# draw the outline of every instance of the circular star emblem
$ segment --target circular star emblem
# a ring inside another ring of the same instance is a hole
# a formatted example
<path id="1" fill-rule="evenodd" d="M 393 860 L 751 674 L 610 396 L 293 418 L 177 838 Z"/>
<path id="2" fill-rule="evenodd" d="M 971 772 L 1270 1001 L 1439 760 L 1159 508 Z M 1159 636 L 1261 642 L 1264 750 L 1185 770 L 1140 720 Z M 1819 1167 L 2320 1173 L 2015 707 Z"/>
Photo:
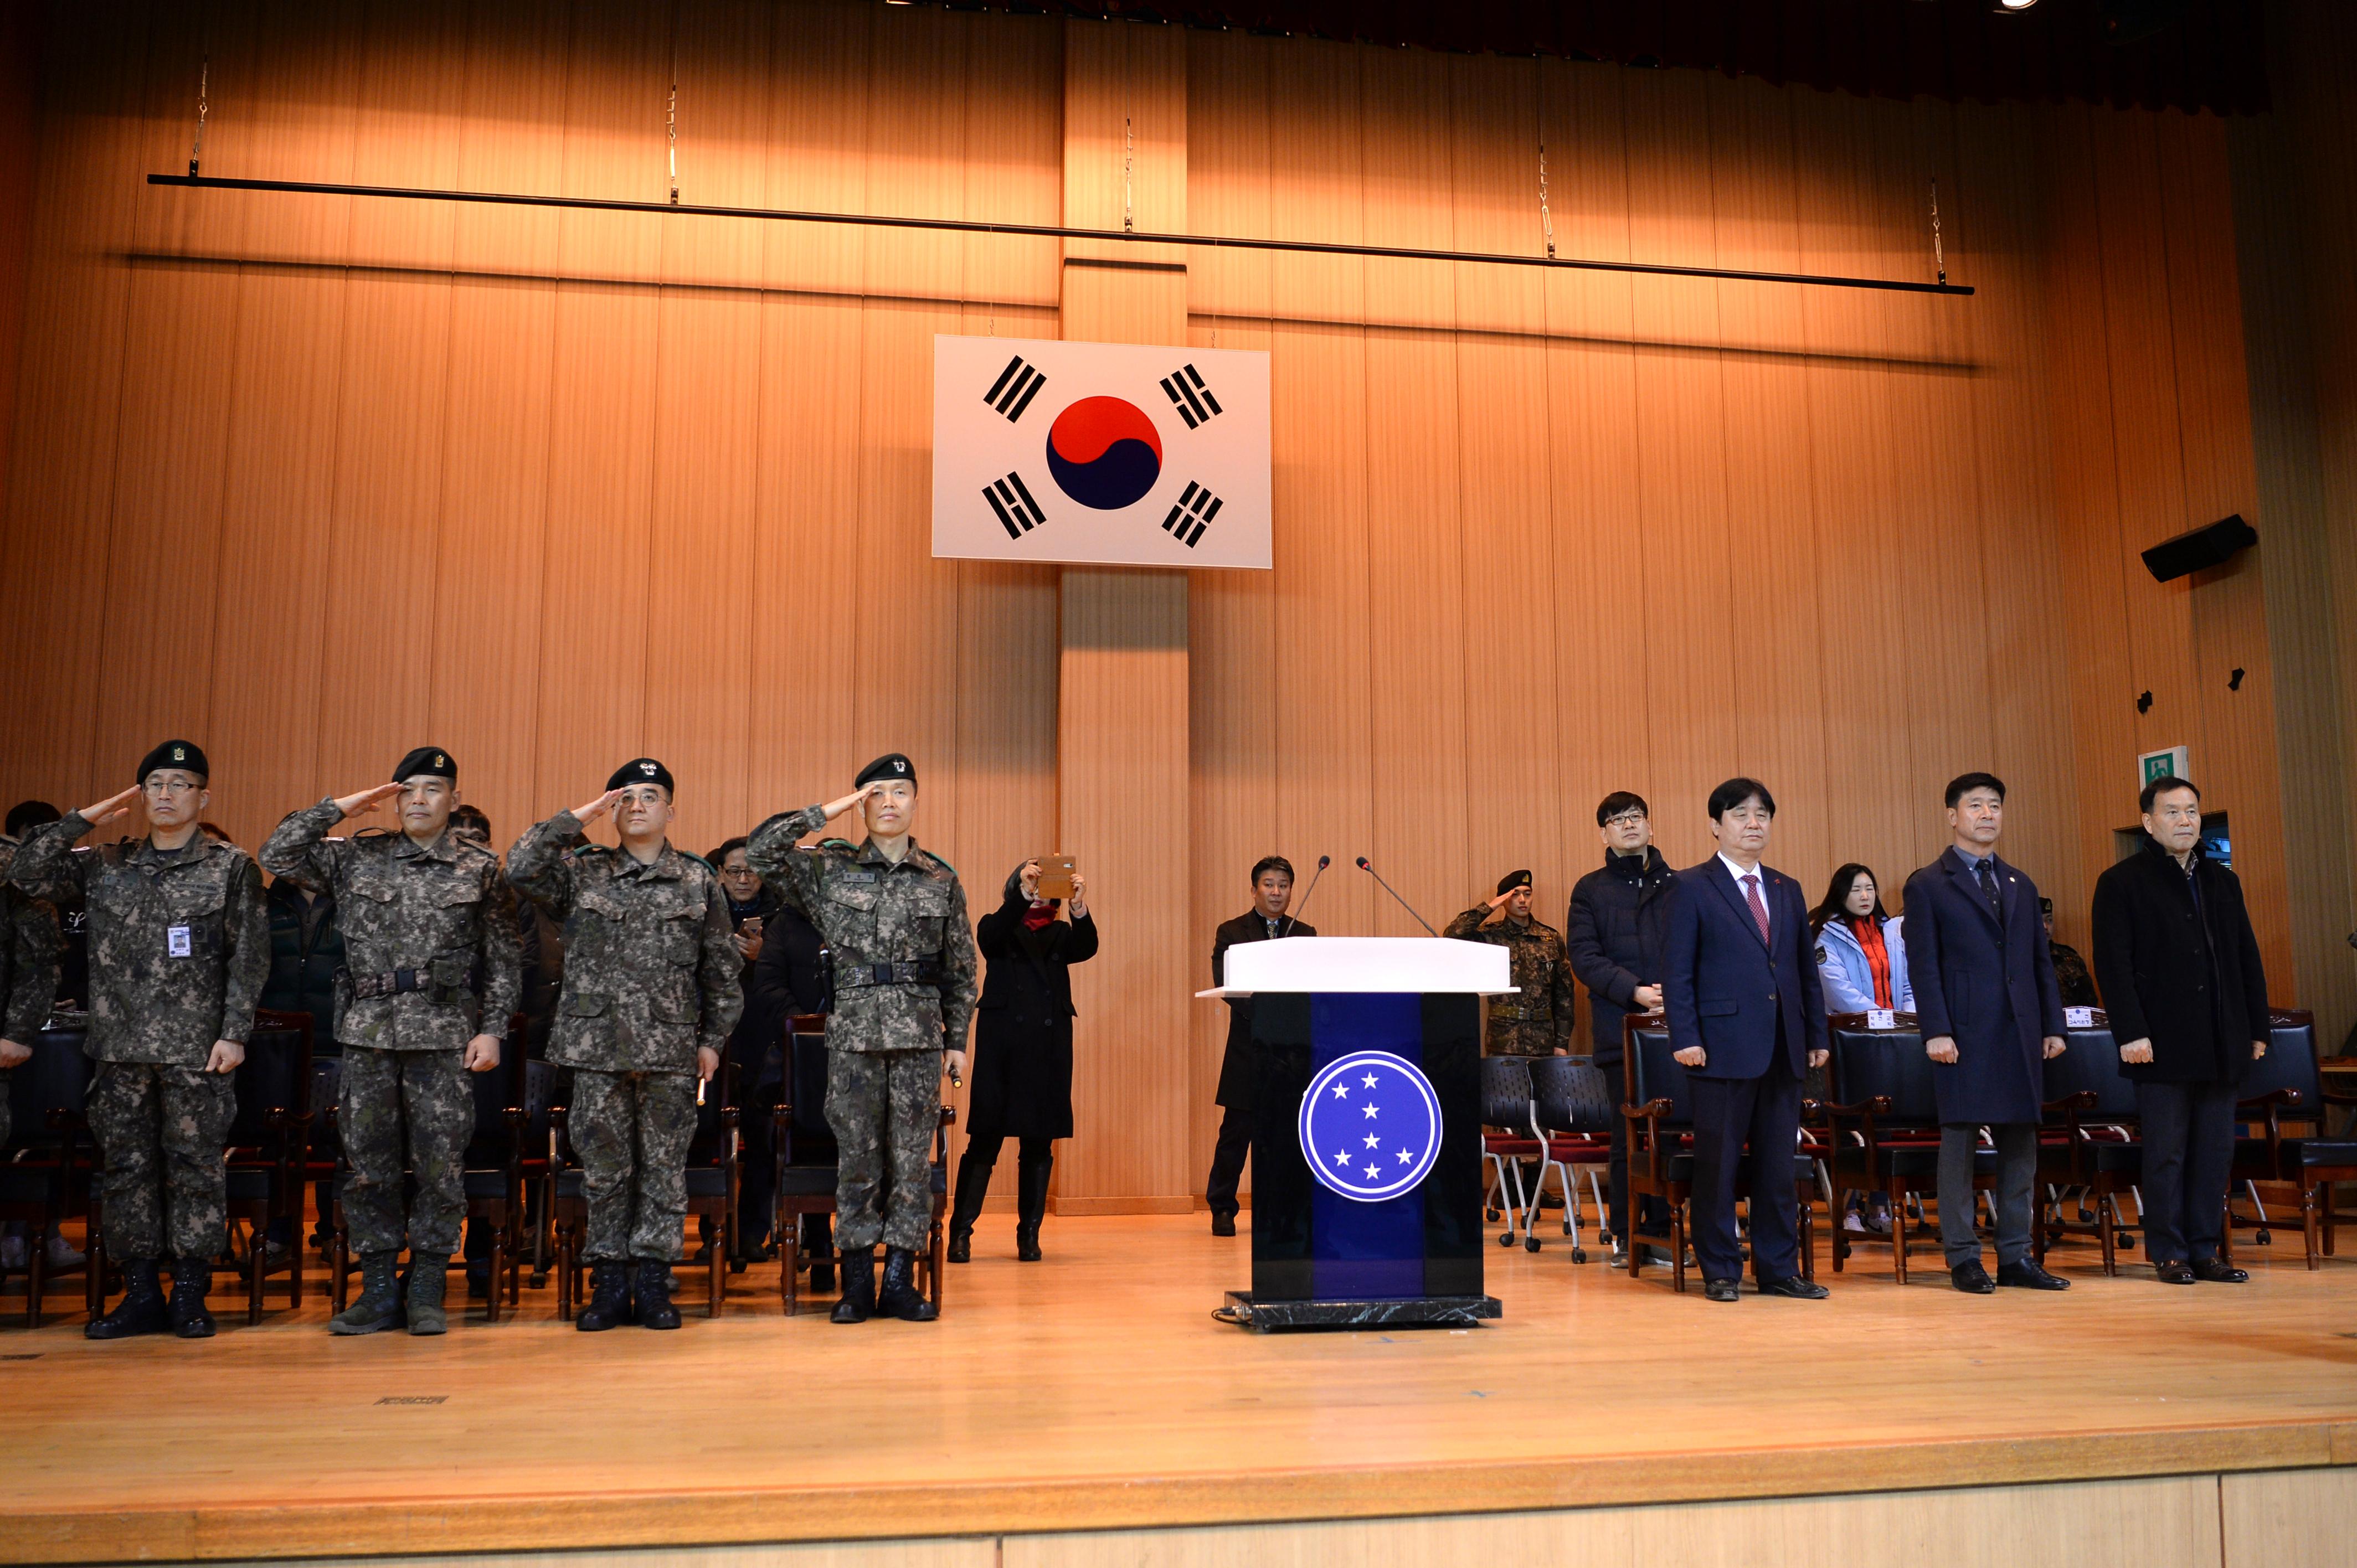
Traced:
<path id="1" fill-rule="evenodd" d="M 1343 1197 L 1370 1203 L 1412 1191 L 1432 1169 L 1441 1144 L 1441 1117 L 1436 1091 L 1418 1069 L 1402 1057 L 1383 1051 L 1361 1051 L 1340 1058 L 1316 1076 L 1303 1098 L 1297 1122 L 1302 1154 L 1321 1184 Z"/>

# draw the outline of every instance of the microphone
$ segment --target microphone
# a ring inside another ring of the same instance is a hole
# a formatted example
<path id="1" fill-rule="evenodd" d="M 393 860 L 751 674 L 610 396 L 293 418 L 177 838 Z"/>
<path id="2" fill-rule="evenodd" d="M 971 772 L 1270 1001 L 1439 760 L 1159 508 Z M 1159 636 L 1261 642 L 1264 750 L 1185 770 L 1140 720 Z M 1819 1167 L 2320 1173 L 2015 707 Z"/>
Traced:
<path id="1" fill-rule="evenodd" d="M 1306 908 L 1307 904 L 1312 897 L 1324 870 L 1330 865 L 1330 856 L 1321 854 L 1309 887 L 1304 894 L 1298 908 Z M 1288 934 L 1291 927 L 1299 923 L 1297 915 L 1288 915 L 1286 918 Z"/>
<path id="2" fill-rule="evenodd" d="M 1391 886 L 1372 866 L 1367 857 L 1361 855 L 1355 860 L 1358 867 L 1372 875 L 1395 901 L 1432 936 L 1437 938 L 1439 934 Z"/>

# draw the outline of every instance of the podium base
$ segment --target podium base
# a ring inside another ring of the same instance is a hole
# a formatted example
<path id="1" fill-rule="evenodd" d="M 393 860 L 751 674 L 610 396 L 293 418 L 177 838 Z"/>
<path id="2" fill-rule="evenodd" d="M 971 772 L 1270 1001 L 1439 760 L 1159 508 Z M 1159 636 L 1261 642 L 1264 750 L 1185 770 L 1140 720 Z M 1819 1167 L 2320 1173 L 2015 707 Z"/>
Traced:
<path id="1" fill-rule="evenodd" d="M 1283 1300 L 1256 1301 L 1249 1292 L 1229 1292 L 1222 1319 L 1261 1332 L 1297 1328 L 1366 1328 L 1405 1326 L 1468 1326 L 1502 1316 L 1499 1299 L 1485 1295 L 1365 1299 Z"/>

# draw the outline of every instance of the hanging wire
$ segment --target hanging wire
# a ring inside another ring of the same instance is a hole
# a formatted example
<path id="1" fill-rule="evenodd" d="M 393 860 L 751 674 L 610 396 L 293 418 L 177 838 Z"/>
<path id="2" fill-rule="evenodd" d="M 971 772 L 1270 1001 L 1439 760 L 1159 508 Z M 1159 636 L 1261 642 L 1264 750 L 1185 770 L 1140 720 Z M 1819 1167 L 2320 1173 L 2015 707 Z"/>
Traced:
<path id="1" fill-rule="evenodd" d="M 672 206 L 676 207 L 681 204 L 678 174 L 676 124 L 677 84 L 675 80 L 671 87 L 667 114 L 667 127 L 670 186 L 669 199 Z"/>
<path id="2" fill-rule="evenodd" d="M 1550 260 L 1556 259 L 1556 247 L 1550 209 L 1547 166 L 1544 140 L 1539 143 L 1539 202 L 1546 255 Z"/>
<path id="3" fill-rule="evenodd" d="M 1947 276 L 1944 263 L 1943 246 L 1937 193 L 1937 181 L 1934 176 L 1930 182 L 1931 197 L 1931 225 L 1937 280 L 1940 285 L 1946 285 Z"/>
<path id="4" fill-rule="evenodd" d="M 1558 259 L 1552 220 L 1547 162 L 1544 142 L 1544 70 L 1542 62 L 1534 59 L 1533 62 L 1534 74 L 1533 100 L 1539 168 L 1539 207 L 1546 257 L 1551 261 Z"/>
<path id="5" fill-rule="evenodd" d="M 1123 176 L 1124 187 L 1124 208 L 1123 229 L 1125 232 L 1135 232 L 1133 173 L 1134 164 L 1134 134 L 1131 116 L 1125 114 L 1125 153 Z"/>
<path id="6" fill-rule="evenodd" d="M 199 177 L 203 137 L 209 113 L 209 55 L 200 65 L 200 81 L 196 125 L 191 153 L 188 162 L 188 173 L 191 177 Z"/>

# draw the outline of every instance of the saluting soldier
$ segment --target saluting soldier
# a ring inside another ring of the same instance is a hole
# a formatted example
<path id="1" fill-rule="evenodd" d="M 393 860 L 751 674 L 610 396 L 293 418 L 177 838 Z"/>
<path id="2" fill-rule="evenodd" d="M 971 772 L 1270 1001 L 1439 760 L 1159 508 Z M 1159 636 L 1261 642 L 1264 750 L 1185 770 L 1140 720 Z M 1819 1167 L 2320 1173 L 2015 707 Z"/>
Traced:
<path id="1" fill-rule="evenodd" d="M 335 900 L 345 947 L 336 1036 L 342 1050 L 338 1124 L 350 1174 L 341 1203 L 362 1273 L 361 1295 L 328 1326 L 339 1336 L 372 1333 L 405 1324 L 413 1336 L 445 1333 L 447 1270 L 464 1220 L 463 1156 L 476 1121 L 468 1074 L 498 1068 L 506 1022 L 520 1000 L 520 961 L 515 904 L 495 853 L 448 830 L 458 798 L 455 759 L 440 747 L 422 746 L 401 758 L 389 783 L 295 811 L 274 831 L 260 851 L 264 868 Z M 400 829 L 331 840 L 330 830 L 394 797 Z M 405 1236 L 411 1262 L 404 1295 L 395 1268 Z M 415 1197 L 404 1214 L 404 1170 L 415 1178 Z"/>
<path id="2" fill-rule="evenodd" d="M 1447 938 L 1493 943 L 1509 950 L 1514 993 L 1491 998 L 1488 1051 L 1492 1056 L 1544 1057 L 1568 1050 L 1575 1021 L 1576 987 L 1560 932 L 1531 918 L 1534 876 L 1527 868 L 1501 878 L 1495 897 L 1456 917 L 1443 931 Z M 1486 925 L 1492 916 L 1502 913 L 1502 918 Z"/>
<path id="3" fill-rule="evenodd" d="M 104 1159 L 102 1229 L 107 1248 L 122 1263 L 127 1284 L 123 1302 L 85 1326 L 88 1338 L 109 1339 L 170 1329 L 183 1338 L 211 1337 L 216 1327 L 204 1300 L 226 1232 L 224 1146 L 235 1107 L 231 1076 L 242 1062 L 270 956 L 262 878 L 246 852 L 199 831 L 210 801 L 208 757 L 194 743 L 167 740 L 141 760 L 135 787 L 33 832 L 16 854 L 9 876 L 25 894 L 54 903 L 78 897 L 87 913 L 91 1005 L 86 1050 L 97 1065 L 84 1112 Z M 135 796 L 144 801 L 148 834 L 75 854 L 74 841 L 124 813 Z M 158 1259 L 171 1256 L 174 1287 L 168 1308 L 158 1286 Z"/>
<path id="4" fill-rule="evenodd" d="M 592 1270 L 590 1300 L 575 1323 L 581 1331 L 601 1331 L 632 1319 L 647 1328 L 675 1329 L 682 1319 L 670 1296 L 672 1265 L 683 1256 L 686 1163 L 697 1120 L 695 1083 L 714 1077 L 742 1007 L 740 967 L 726 893 L 710 864 L 670 846 L 666 832 L 673 817 L 673 778 L 661 761 L 640 757 L 615 770 L 599 798 L 531 828 L 510 853 L 508 875 L 515 886 L 562 924 L 569 972 L 550 1039 L 549 1060 L 576 1069 L 568 1126 L 583 1162 L 587 1212 L 585 1256 Z M 621 843 L 619 850 L 582 842 L 584 825 L 611 811 Z"/>
<path id="5" fill-rule="evenodd" d="M 0 881 L 0 1148 L 6 1144 L 11 1130 L 7 1070 L 30 1059 L 31 1045 L 53 1006 L 58 976 L 59 933 L 54 911 L 48 903 L 31 898 L 11 882 Z M 17 841 L 0 835 L 0 878 L 5 878 L 18 846 Z M 35 1236 L 33 1245 L 42 1245 L 43 1238 Z"/>
<path id="6" fill-rule="evenodd" d="M 877 1311 L 909 1321 L 931 1321 L 938 1310 L 914 1288 L 914 1255 L 930 1229 L 932 1203 L 929 1173 L 943 1067 L 963 1079 L 967 1033 L 976 998 L 977 954 L 963 890 L 952 866 L 918 847 L 910 834 L 918 789 L 910 759 L 898 753 L 879 757 L 858 773 L 854 792 L 835 801 L 775 815 L 755 831 L 748 856 L 761 878 L 813 923 L 833 955 L 834 1008 L 828 1029 L 827 1119 L 840 1147 L 837 1230 L 843 1265 L 843 1296 L 833 1316 L 837 1323 L 861 1322 Z M 857 845 L 835 837 L 805 850 L 796 843 L 858 806 L 867 834 Z M 875 1279 L 874 1249 L 880 1239 L 888 1250 L 880 1293 Z"/>

